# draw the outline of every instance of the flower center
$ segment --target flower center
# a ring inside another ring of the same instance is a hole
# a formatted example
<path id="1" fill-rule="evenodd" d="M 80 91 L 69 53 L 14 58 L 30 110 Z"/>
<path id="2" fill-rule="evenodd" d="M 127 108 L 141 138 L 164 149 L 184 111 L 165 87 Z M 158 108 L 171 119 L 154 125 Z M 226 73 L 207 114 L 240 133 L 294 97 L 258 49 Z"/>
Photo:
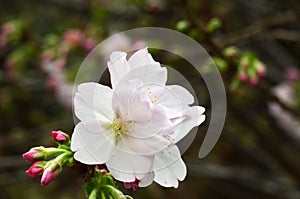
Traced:
<path id="1" fill-rule="evenodd" d="M 114 131 L 116 137 L 118 137 L 122 135 L 129 135 L 128 127 L 134 122 L 132 121 L 127 121 L 126 118 L 121 118 L 119 114 L 118 113 L 116 117 L 113 121 L 110 126 Z"/>
<path id="2" fill-rule="evenodd" d="M 158 98 L 158 96 L 157 95 L 153 95 L 152 91 L 150 87 L 147 88 L 147 93 L 152 104 L 155 104 L 157 102 Z"/>

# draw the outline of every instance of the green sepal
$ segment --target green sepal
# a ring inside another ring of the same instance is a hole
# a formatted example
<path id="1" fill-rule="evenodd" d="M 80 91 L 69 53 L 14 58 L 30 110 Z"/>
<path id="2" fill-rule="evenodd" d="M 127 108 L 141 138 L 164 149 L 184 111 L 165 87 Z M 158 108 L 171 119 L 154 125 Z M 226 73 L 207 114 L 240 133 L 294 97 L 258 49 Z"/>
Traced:
<path id="1" fill-rule="evenodd" d="M 88 198 L 89 199 L 97 199 L 98 192 L 97 189 L 93 189 L 90 194 Z M 101 197 L 101 199 L 102 199 L 102 198 Z"/>
<path id="2" fill-rule="evenodd" d="M 107 173 L 103 174 L 101 171 L 96 169 L 94 175 L 90 180 L 85 186 L 84 188 L 85 192 L 89 199 L 94 193 L 95 195 L 94 190 L 97 190 L 97 199 L 126 199 L 127 197 L 120 191 L 116 188 L 116 186 L 115 182 L 112 177 L 111 174 Z"/>

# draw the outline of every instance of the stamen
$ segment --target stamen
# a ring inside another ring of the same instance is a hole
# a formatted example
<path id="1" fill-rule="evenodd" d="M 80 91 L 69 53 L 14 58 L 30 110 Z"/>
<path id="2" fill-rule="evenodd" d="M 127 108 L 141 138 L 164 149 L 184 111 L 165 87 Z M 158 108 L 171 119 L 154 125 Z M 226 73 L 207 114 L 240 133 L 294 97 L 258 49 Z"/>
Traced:
<path id="1" fill-rule="evenodd" d="M 113 121 L 110 126 L 113 130 L 115 134 L 116 137 L 118 137 L 122 135 L 129 135 L 128 128 L 135 123 L 132 122 L 134 121 L 128 121 L 125 116 L 125 118 L 121 118 L 119 114 L 116 114 L 116 118 Z"/>

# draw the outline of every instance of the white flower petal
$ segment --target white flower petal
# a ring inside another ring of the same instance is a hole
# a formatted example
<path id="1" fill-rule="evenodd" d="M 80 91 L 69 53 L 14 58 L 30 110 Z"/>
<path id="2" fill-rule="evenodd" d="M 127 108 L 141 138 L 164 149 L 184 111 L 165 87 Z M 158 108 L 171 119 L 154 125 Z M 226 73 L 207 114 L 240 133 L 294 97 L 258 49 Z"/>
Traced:
<path id="1" fill-rule="evenodd" d="M 117 51 L 115 52 L 113 52 L 110 57 L 110 61 L 108 63 L 108 68 L 110 73 L 110 77 L 112 86 L 112 88 L 115 88 L 116 86 L 123 77 L 123 76 L 129 72 L 129 65 L 126 59 L 127 54 L 125 52 Z"/>
<path id="2" fill-rule="evenodd" d="M 112 132 L 107 129 L 103 129 L 103 132 L 94 133 L 87 130 L 84 126 L 82 122 L 81 122 L 76 125 L 72 136 L 71 145 L 71 150 L 75 152 L 74 158 L 78 161 L 87 164 L 102 164 L 108 161 L 114 151 L 114 147 L 115 147 L 113 143 L 115 142 L 114 132 Z"/>
<path id="3" fill-rule="evenodd" d="M 112 90 L 108 87 L 97 83 L 91 82 L 87 83 L 83 83 L 78 86 L 78 91 L 75 96 L 74 103 L 75 115 L 82 121 L 96 118 L 101 120 L 104 121 L 109 121 L 114 117 L 114 113 L 112 109 L 112 94 L 113 94 Z"/>
<path id="4" fill-rule="evenodd" d="M 136 178 L 138 179 L 142 179 L 145 175 L 147 173 L 151 170 L 152 165 L 154 156 L 144 156 L 133 153 L 128 150 L 125 150 L 122 148 L 127 146 L 121 146 L 120 148 L 116 148 L 115 152 L 111 158 L 106 164 L 113 177 L 120 181 L 125 182 L 133 182 Z M 118 145 L 126 145 L 126 144 L 123 140 L 119 140 L 121 141 L 118 141 Z"/>
<path id="5" fill-rule="evenodd" d="M 113 99 L 113 107 L 116 113 L 120 114 L 122 118 L 123 117 L 133 121 L 140 122 L 149 122 L 151 118 L 150 117 L 150 107 L 149 103 L 146 102 L 141 100 L 138 91 L 139 91 L 139 87 L 142 85 L 142 81 L 137 79 L 136 79 L 128 81 L 123 81 L 121 85 L 120 83 L 114 90 Z"/>
<path id="6" fill-rule="evenodd" d="M 152 155 L 160 151 L 168 146 L 173 143 L 172 140 L 165 136 L 165 130 L 167 125 L 169 129 L 169 119 L 164 116 L 160 112 L 154 111 L 151 115 L 151 119 L 150 123 L 146 124 L 140 123 L 134 123 L 130 129 L 129 130 L 129 134 L 126 138 L 126 141 L 131 149 L 133 151 L 138 154 L 143 155 Z"/>
<path id="7" fill-rule="evenodd" d="M 151 121 L 141 122 L 135 122 L 131 127 L 129 130 L 132 137 L 139 138 L 150 138 L 156 135 L 164 135 L 165 126 L 168 125 L 169 125 L 169 119 L 164 115 L 160 112 L 156 110 L 152 110 L 151 113 L 149 113 Z"/>
<path id="8" fill-rule="evenodd" d="M 123 82 L 121 81 L 126 81 L 134 79 L 138 79 L 142 80 L 144 85 L 150 85 L 148 86 L 154 85 L 163 86 L 166 84 L 167 78 L 167 69 L 163 67 L 157 66 L 159 65 L 155 65 L 151 64 L 153 65 L 149 65 L 137 67 L 129 71 L 123 78 L 119 83 Z"/>
<path id="9" fill-rule="evenodd" d="M 142 66 L 151 65 L 155 65 L 153 64 L 160 66 L 159 62 L 154 61 L 154 60 L 149 52 L 147 48 L 144 48 L 137 51 L 129 58 L 128 62 L 132 70 L 132 68 L 134 68 Z"/>
<path id="10" fill-rule="evenodd" d="M 200 106 L 195 106 L 187 108 L 184 112 L 183 115 L 185 118 L 175 129 L 174 133 L 171 135 L 170 136 L 174 141 L 176 143 L 186 136 L 191 130 L 193 128 L 200 125 L 204 121 L 206 117 L 203 114 L 205 110 L 205 108 Z"/>
<path id="11" fill-rule="evenodd" d="M 131 138 L 127 140 L 128 144 L 135 153 L 139 155 L 152 155 L 172 144 L 172 141 L 162 135 L 155 135 L 149 138 L 141 138 L 129 137 Z"/>
<path id="12" fill-rule="evenodd" d="M 74 155 L 74 159 L 84 164 L 90 165 L 94 165 L 99 164 L 97 159 L 94 158 L 88 151 L 84 150 L 78 150 Z"/>
<path id="13" fill-rule="evenodd" d="M 160 185 L 164 187 L 172 187 L 177 188 L 179 183 L 178 184 L 178 179 L 176 177 L 172 172 L 171 170 L 167 169 L 162 169 L 160 170 L 155 172 L 155 174 L 154 181 Z"/>
<path id="14" fill-rule="evenodd" d="M 182 180 L 185 178 L 186 174 L 186 167 L 182 159 L 181 158 L 180 152 L 177 146 L 173 145 L 169 147 L 160 152 L 155 155 L 154 164 L 153 166 L 155 175 L 154 181 L 161 185 L 161 186 L 168 187 L 173 187 L 177 188 L 178 186 L 178 180 Z"/>
<path id="15" fill-rule="evenodd" d="M 157 104 L 167 107 L 173 110 L 181 112 L 191 104 L 194 102 L 194 98 L 190 93 L 190 92 L 183 87 L 178 85 L 173 85 L 169 86 L 166 86 L 166 89 L 163 95 L 157 100 Z"/>
<path id="16" fill-rule="evenodd" d="M 150 172 L 146 174 L 145 175 L 145 176 L 141 179 L 139 183 L 139 187 L 146 187 L 150 185 L 150 183 L 151 185 L 154 179 L 154 172 Z"/>

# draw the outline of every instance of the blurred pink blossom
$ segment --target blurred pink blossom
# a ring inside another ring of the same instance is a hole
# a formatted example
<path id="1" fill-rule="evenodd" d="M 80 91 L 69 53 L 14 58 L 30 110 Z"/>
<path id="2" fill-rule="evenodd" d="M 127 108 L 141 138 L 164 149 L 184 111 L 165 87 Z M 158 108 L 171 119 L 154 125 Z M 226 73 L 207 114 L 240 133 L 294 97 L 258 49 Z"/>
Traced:
<path id="1" fill-rule="evenodd" d="M 9 23 L 4 24 L 1 29 L 0 38 L 0 47 L 3 47 L 7 45 L 9 35 L 13 33 L 15 30 L 15 26 L 12 24 L 8 22 Z"/>
<path id="2" fill-rule="evenodd" d="M 295 81 L 299 80 L 300 74 L 299 69 L 294 67 L 289 67 L 291 68 L 286 69 L 285 74 L 285 78 L 290 81 Z"/>
<path id="3" fill-rule="evenodd" d="M 66 31 L 63 36 L 63 40 L 67 45 L 74 46 L 79 46 L 82 42 L 84 38 L 85 37 L 83 32 L 81 30 L 75 29 L 71 29 L 67 31 Z"/>
<path id="4" fill-rule="evenodd" d="M 49 90 L 55 90 L 55 89 L 58 85 L 58 83 L 56 79 L 52 77 L 48 77 L 46 81 L 46 85 Z"/>
<path id="5" fill-rule="evenodd" d="M 146 43 L 142 40 L 131 40 L 127 35 L 122 33 L 116 34 L 113 33 L 112 36 L 103 42 L 103 46 L 104 58 L 105 60 L 109 60 L 109 58 L 112 52 L 117 51 L 123 51 L 128 52 L 134 50 L 138 50 L 146 47 Z"/>
<path id="6" fill-rule="evenodd" d="M 95 48 L 97 44 L 96 41 L 90 38 L 88 38 L 84 40 L 83 44 L 82 44 L 84 49 L 86 52 L 90 52 L 93 48 Z"/>

